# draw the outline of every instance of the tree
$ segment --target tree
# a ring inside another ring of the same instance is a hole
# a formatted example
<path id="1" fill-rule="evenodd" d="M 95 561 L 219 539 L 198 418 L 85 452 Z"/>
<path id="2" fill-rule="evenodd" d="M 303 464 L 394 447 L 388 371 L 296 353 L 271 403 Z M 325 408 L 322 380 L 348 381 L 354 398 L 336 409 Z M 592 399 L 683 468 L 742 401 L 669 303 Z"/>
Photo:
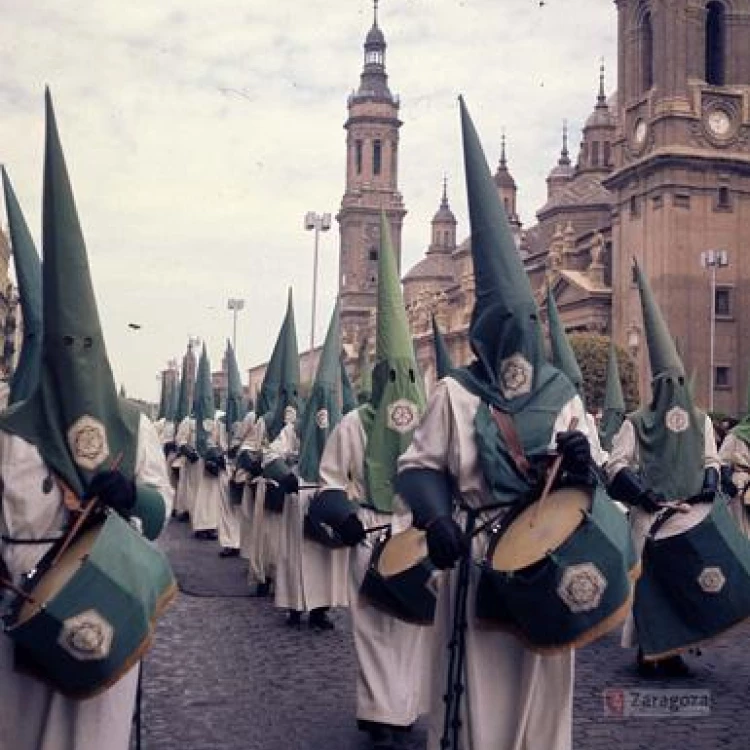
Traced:
<path id="1" fill-rule="evenodd" d="M 569 339 L 584 377 L 584 387 L 587 410 L 595 412 L 603 408 L 606 386 L 607 366 L 610 341 L 609 337 L 593 334 L 571 334 Z M 622 347 L 616 346 L 618 364 L 621 382 L 627 410 L 631 411 L 640 405 L 636 365 L 629 353 Z"/>

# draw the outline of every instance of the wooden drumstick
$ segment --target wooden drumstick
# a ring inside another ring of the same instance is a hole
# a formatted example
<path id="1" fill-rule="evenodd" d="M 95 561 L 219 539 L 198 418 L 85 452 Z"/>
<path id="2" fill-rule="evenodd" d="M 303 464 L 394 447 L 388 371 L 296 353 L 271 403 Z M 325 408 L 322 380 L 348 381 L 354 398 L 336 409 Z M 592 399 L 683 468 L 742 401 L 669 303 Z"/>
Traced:
<path id="1" fill-rule="evenodd" d="M 530 526 L 533 527 L 535 525 L 538 513 L 549 494 L 553 484 L 561 468 L 563 457 L 562 453 L 558 453 L 549 469 L 543 491 L 537 503 L 530 520 Z M 578 418 L 573 416 L 568 426 L 568 431 L 575 430 L 578 424 Z"/>

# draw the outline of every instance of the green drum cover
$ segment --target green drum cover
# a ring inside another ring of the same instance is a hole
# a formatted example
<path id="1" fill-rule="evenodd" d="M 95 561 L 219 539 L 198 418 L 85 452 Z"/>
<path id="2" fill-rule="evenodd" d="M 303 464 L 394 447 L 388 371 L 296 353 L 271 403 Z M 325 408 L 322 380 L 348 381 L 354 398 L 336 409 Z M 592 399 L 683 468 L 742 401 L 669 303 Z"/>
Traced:
<path id="1" fill-rule="evenodd" d="M 22 624 L 8 629 L 8 634 L 19 645 L 45 678 L 66 694 L 82 696 L 94 693 L 124 674 L 140 647 L 148 637 L 159 608 L 176 584 L 165 554 L 116 514 L 110 512 L 86 560 L 64 587 L 48 601 L 42 610 Z M 83 644 L 84 650 L 65 649 L 60 642 Z"/>
<path id="2" fill-rule="evenodd" d="M 635 590 L 634 613 L 639 642 L 645 656 L 654 658 L 676 652 L 716 636 L 750 616 L 750 541 L 745 537 L 728 511 L 724 497 L 716 499 L 708 516 L 700 523 L 680 535 L 659 539 L 647 538 L 643 556 L 643 572 Z"/>

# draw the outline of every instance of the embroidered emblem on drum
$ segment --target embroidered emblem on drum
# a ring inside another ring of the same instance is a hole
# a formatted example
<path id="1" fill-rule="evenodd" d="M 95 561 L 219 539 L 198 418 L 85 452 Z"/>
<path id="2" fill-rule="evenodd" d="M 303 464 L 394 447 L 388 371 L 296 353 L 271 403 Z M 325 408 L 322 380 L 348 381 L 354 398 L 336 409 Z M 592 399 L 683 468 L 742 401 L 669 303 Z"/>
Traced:
<path id="1" fill-rule="evenodd" d="M 94 609 L 90 609 L 65 620 L 62 625 L 62 629 L 58 638 L 58 644 L 75 659 L 81 661 L 90 661 L 104 659 L 109 655 L 113 640 L 114 628 L 101 614 Z"/>
<path id="2" fill-rule="evenodd" d="M 406 399 L 398 399 L 389 405 L 387 416 L 387 426 L 391 429 L 402 434 L 409 432 L 415 428 L 419 414 L 418 407 L 412 402 Z"/>
<path id="3" fill-rule="evenodd" d="M 722 571 L 719 567 L 706 567 L 701 572 L 697 579 L 699 586 L 705 593 L 714 594 L 719 593 L 725 585 L 726 581 L 725 577 Z"/>
<path id="4" fill-rule="evenodd" d="M 297 413 L 296 409 L 292 406 L 287 406 L 284 410 L 284 423 L 288 424 L 296 422 L 297 417 Z"/>
<path id="5" fill-rule="evenodd" d="M 527 394 L 531 391 L 533 376 L 533 368 L 530 362 L 520 353 L 516 353 L 501 362 L 500 369 L 500 385 L 504 398 L 513 398 L 518 396 Z"/>
<path id="6" fill-rule="evenodd" d="M 585 563 L 570 566 L 565 570 L 557 589 L 558 595 L 571 611 L 575 613 L 590 611 L 598 607 L 607 586 L 607 580 L 593 563 Z"/>
<path id="7" fill-rule="evenodd" d="M 666 426 L 671 432 L 678 433 L 685 431 L 689 428 L 689 415 L 684 409 L 678 406 L 674 406 L 665 414 L 665 422 Z"/>
<path id="8" fill-rule="evenodd" d="M 67 436 L 70 449 L 76 463 L 81 467 L 88 470 L 95 470 L 109 455 L 109 450 L 105 428 L 101 422 L 90 416 L 84 414 L 69 428 Z"/>
<path id="9" fill-rule="evenodd" d="M 316 422 L 317 426 L 321 429 L 327 429 L 329 426 L 329 418 L 328 409 L 322 408 L 316 412 Z"/>

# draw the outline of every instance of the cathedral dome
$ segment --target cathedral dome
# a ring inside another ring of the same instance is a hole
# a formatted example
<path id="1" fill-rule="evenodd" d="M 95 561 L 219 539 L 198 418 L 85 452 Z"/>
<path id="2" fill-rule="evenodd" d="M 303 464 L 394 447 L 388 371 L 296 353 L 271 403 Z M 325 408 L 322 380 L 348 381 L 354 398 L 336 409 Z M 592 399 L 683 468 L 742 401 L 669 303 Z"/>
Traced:
<path id="1" fill-rule="evenodd" d="M 365 40 L 365 48 L 378 47 L 384 47 L 386 43 L 384 35 L 381 29 L 376 25 L 373 26 L 368 33 Z"/>

